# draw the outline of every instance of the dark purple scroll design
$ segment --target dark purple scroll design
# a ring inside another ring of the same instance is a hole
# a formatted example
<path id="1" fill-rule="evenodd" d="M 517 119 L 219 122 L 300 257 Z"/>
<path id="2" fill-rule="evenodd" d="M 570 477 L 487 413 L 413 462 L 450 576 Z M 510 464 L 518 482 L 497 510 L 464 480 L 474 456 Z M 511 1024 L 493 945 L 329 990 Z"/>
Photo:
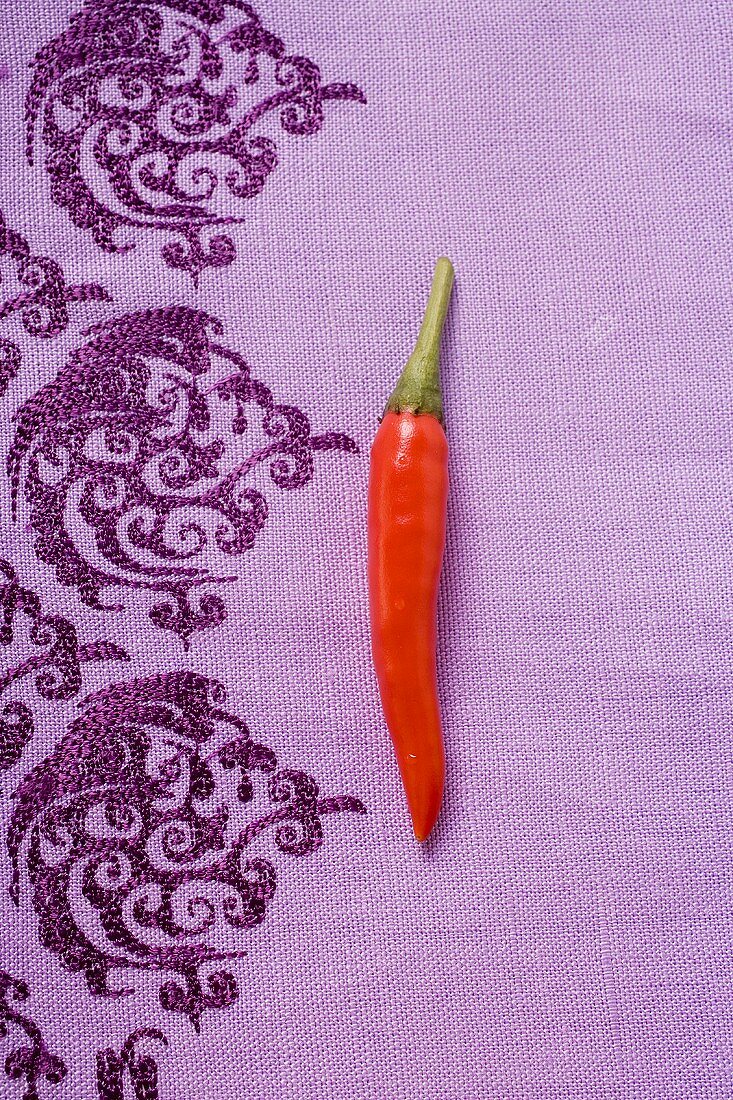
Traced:
<path id="1" fill-rule="evenodd" d="M 356 452 L 356 443 L 341 432 L 312 435 L 308 416 L 293 406 L 275 403 L 271 390 L 254 377 L 243 358 L 214 341 L 222 326 L 204 313 L 183 307 L 136 313 L 97 327 L 92 340 L 77 350 L 51 383 L 40 390 L 16 413 L 17 430 L 8 461 L 15 508 L 22 484 L 38 557 L 53 566 L 61 583 L 76 586 L 83 602 L 94 609 L 121 610 L 122 602 L 101 598 L 106 588 L 129 593 L 145 591 L 160 599 L 148 610 L 154 626 L 177 633 L 186 644 L 194 632 L 220 625 L 228 613 L 221 595 L 201 588 L 235 580 L 230 563 L 252 548 L 269 515 L 265 489 L 300 489 L 313 478 L 315 455 L 328 450 Z"/>
<path id="2" fill-rule="evenodd" d="M 84 700 L 79 716 L 52 754 L 25 777 L 15 792 L 6 843 L 12 866 L 11 897 L 20 904 L 25 873 L 42 943 L 71 971 L 82 973 L 92 993 L 111 997 L 133 992 L 132 976 L 137 970 L 169 975 L 158 990 L 162 1008 L 187 1015 L 197 1030 L 203 1011 L 230 1005 L 238 996 L 238 984 L 229 964 L 245 955 L 245 935 L 263 921 L 277 889 L 276 857 L 310 855 L 324 840 L 323 818 L 337 812 L 364 813 L 362 802 L 352 796 L 322 797 L 315 779 L 301 770 L 279 769 L 273 751 L 253 740 L 243 720 L 221 708 L 225 694 L 220 684 L 192 672 L 173 672 L 113 686 Z"/>
<path id="3" fill-rule="evenodd" d="M 10 1042 L 11 1048 L 4 1061 L 4 1074 L 7 1079 L 24 1084 L 23 1100 L 39 1100 L 39 1084 L 45 1083 L 56 1085 L 66 1077 L 67 1069 L 63 1061 L 49 1050 L 38 1025 L 21 1007 L 29 998 L 29 988 L 25 982 L 0 969 L 0 1042 Z"/>
<path id="4" fill-rule="evenodd" d="M 27 151 L 32 163 L 37 140 L 42 142 L 53 202 L 67 209 L 75 225 L 90 230 L 97 245 L 109 252 L 125 252 L 135 241 L 119 237 L 122 228 L 162 230 L 170 238 L 161 249 L 167 265 L 188 271 L 196 282 L 202 268 L 227 266 L 236 257 L 232 237 L 212 228 L 244 221 L 243 203 L 259 194 L 279 161 L 274 134 L 312 135 L 322 127 L 325 103 L 335 100 L 365 102 L 364 94 L 353 83 L 322 84 L 319 67 L 307 57 L 287 54 L 283 41 L 268 31 L 251 5 L 240 0 L 90 0 L 65 31 L 38 52 L 33 63 L 33 79 L 26 101 Z"/>
<path id="5" fill-rule="evenodd" d="M 0 559 L 0 646 L 8 648 L 22 636 L 20 648 L 31 648 L 34 652 L 0 671 L 0 696 L 22 680 L 32 677 L 35 690 L 42 699 L 63 701 L 78 693 L 82 682 L 82 667 L 85 663 L 128 659 L 125 650 L 105 640 L 79 644 L 76 629 L 68 619 L 45 612 L 37 594 L 19 583 L 17 576 L 8 562 Z M 0 771 L 7 770 L 17 764 L 34 731 L 33 713 L 27 703 L 11 699 L 0 708 Z M 23 630 L 18 630 L 19 620 L 25 625 Z"/>
<path id="6" fill-rule="evenodd" d="M 159 1100 L 157 1047 L 167 1047 L 168 1041 L 164 1034 L 156 1029 L 142 1028 L 131 1034 L 119 1053 L 112 1049 L 100 1051 L 97 1056 L 97 1084 L 99 1100 L 126 1100 L 130 1095 L 136 1100 Z M 126 1083 L 130 1085 L 131 1093 L 126 1090 Z"/>
<path id="7" fill-rule="evenodd" d="M 71 305 L 89 300 L 109 300 L 108 292 L 96 284 L 69 285 L 60 265 L 50 257 L 33 255 L 25 237 L 7 225 L 4 215 L 0 212 L 0 322 L 4 330 L 15 318 L 25 333 L 33 337 L 48 338 L 56 336 L 68 326 Z M 22 358 L 17 339 L 5 334 L 0 339 L 0 397 L 5 391 L 18 372 Z"/>

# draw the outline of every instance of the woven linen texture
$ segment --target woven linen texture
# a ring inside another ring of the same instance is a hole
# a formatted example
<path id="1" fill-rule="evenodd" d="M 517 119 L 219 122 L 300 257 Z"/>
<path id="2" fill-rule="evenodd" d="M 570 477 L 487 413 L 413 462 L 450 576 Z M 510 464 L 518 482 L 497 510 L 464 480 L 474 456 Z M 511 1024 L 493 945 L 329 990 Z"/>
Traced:
<path id="1" fill-rule="evenodd" d="M 733 1094 L 731 808 L 733 677 L 731 330 L 730 12 L 723 2 L 314 0 L 4 1 L 0 23 L 0 444 L 0 1096 L 16 1100 L 560 1100 L 726 1100 Z M 452 491 L 440 608 L 440 680 L 449 767 L 444 812 L 429 844 L 415 845 L 370 663 L 365 575 L 368 452 L 384 402 L 416 334 L 435 259 L 445 253 L 458 272 L 442 357 Z"/>

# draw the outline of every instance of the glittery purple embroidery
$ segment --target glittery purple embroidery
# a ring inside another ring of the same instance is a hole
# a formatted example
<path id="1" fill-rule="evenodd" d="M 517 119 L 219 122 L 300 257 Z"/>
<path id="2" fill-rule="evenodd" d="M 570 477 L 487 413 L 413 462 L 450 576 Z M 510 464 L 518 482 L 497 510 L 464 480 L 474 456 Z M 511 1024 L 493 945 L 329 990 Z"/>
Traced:
<path id="1" fill-rule="evenodd" d="M 11 897 L 21 899 L 21 853 L 25 851 L 28 882 L 42 942 L 72 971 L 82 972 L 92 993 L 113 996 L 133 991 L 110 983 L 111 973 L 137 970 L 173 972 L 159 989 L 162 1007 L 186 1015 L 197 1029 L 204 1009 L 224 1007 L 238 998 L 237 980 L 224 963 L 243 957 L 242 936 L 262 922 L 277 887 L 273 854 L 308 855 L 323 843 L 323 816 L 339 811 L 365 812 L 360 800 L 352 797 L 322 798 L 315 780 L 302 771 L 279 769 L 273 751 L 253 741 L 244 722 L 221 708 L 225 694 L 220 684 L 191 672 L 175 672 L 111 687 L 84 700 L 81 714 L 52 754 L 25 777 L 17 789 L 6 841 L 13 869 Z"/>
<path id="2" fill-rule="evenodd" d="M 125 1100 L 129 1095 L 124 1083 L 129 1082 L 135 1100 L 159 1100 L 157 1059 L 150 1049 L 160 1045 L 167 1047 L 168 1041 L 161 1031 L 145 1028 L 136 1031 L 128 1038 L 119 1054 L 110 1048 L 97 1054 L 97 1083 L 99 1100 Z"/>
<path id="3" fill-rule="evenodd" d="M 24 678 L 35 674 L 35 689 L 41 698 L 55 700 L 68 699 L 80 690 L 82 678 L 81 667 L 84 663 L 128 659 L 125 651 L 106 640 L 79 645 L 76 629 L 68 619 L 45 613 L 36 593 L 20 585 L 14 571 L 8 562 L 0 560 L 0 647 L 14 646 L 16 651 L 33 647 L 34 653 L 0 671 L 0 696 Z M 13 767 L 20 759 L 24 748 L 33 735 L 34 723 L 32 712 L 26 703 L 14 700 L 5 704 L 0 712 L 0 772 Z M 26 630 L 17 630 L 19 618 L 26 625 Z"/>
<path id="4" fill-rule="evenodd" d="M 4 325 L 14 319 L 19 320 L 24 331 L 34 337 L 50 338 L 65 330 L 69 320 L 69 308 L 72 304 L 89 300 L 109 300 L 109 294 L 97 284 L 67 285 L 61 265 L 48 257 L 33 255 L 25 238 L 7 225 L 4 216 L 0 211 L 0 321 Z M 18 371 L 22 359 L 18 343 L 7 335 L 0 338 L 0 397 Z"/>
<path id="5" fill-rule="evenodd" d="M 224 599 L 200 586 L 237 579 L 226 574 L 232 560 L 252 548 L 268 514 L 266 488 L 292 490 L 304 486 L 313 476 L 315 453 L 329 450 L 356 451 L 355 442 L 339 432 L 313 436 L 307 416 L 295 407 L 276 404 L 269 389 L 254 377 L 242 357 L 211 340 L 221 329 L 219 322 L 201 312 L 185 308 L 170 308 L 134 314 L 95 328 L 95 338 L 75 352 L 54 380 L 35 394 L 17 413 L 17 433 L 8 459 L 13 498 L 16 506 L 25 465 L 24 492 L 38 557 L 54 566 L 60 582 L 76 586 L 84 603 L 96 609 L 121 610 L 121 602 L 103 603 L 101 595 L 106 587 L 168 596 L 148 611 L 155 626 L 176 632 L 186 642 L 195 631 L 219 625 L 227 615 Z"/>
<path id="6" fill-rule="evenodd" d="M 67 1072 L 64 1062 L 57 1056 L 51 1053 L 45 1043 L 38 1025 L 28 1016 L 21 1012 L 18 1006 L 29 999 L 29 989 L 25 982 L 14 978 L 5 971 L 0 969 L 0 1040 L 9 1040 L 13 1046 L 4 1063 L 4 1072 L 7 1079 L 26 1083 L 22 1100 L 39 1100 L 38 1082 L 57 1084 L 63 1080 Z"/>
<path id="7" fill-rule="evenodd" d="M 352 83 L 322 84 L 318 65 L 304 57 L 286 54 L 284 42 L 266 30 L 252 6 L 239 0 L 90 0 L 65 32 L 38 52 L 26 105 L 28 156 L 32 163 L 39 125 L 53 201 L 67 209 L 76 226 L 90 230 L 98 246 L 110 252 L 127 251 L 135 242 L 119 238 L 120 227 L 162 230 L 175 237 L 161 248 L 166 262 L 197 277 L 202 268 L 229 265 L 236 254 L 231 236 L 211 231 L 212 227 L 244 221 L 241 204 L 260 193 L 279 160 L 276 144 L 268 130 L 295 136 L 314 134 L 322 125 L 324 103 L 330 100 L 366 101 L 362 92 Z"/>

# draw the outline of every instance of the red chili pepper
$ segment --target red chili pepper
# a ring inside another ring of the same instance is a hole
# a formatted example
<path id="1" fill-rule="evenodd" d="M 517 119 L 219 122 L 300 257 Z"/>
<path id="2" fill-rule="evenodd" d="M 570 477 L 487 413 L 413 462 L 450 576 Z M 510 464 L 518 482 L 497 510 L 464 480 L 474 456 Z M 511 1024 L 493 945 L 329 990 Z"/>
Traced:
<path id="1" fill-rule="evenodd" d="M 436 670 L 436 624 L 438 587 L 445 542 L 448 483 L 448 446 L 444 430 L 439 377 L 440 340 L 455 275 L 449 259 L 437 260 L 430 297 L 416 345 L 388 402 L 371 451 L 368 512 L 368 564 L 372 649 L 384 714 L 394 745 L 416 838 L 425 841 L 436 822 L 442 802 L 445 766 Z"/>

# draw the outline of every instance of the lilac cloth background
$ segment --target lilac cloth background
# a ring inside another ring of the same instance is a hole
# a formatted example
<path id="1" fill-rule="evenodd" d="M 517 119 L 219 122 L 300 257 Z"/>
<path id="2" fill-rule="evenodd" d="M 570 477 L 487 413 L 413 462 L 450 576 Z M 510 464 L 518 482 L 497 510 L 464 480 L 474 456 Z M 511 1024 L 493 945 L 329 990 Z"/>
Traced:
<path id="1" fill-rule="evenodd" d="M 63 267 L 68 284 L 101 283 L 115 301 L 80 303 L 54 340 L 33 339 L 12 317 L 4 321 L 24 358 L 2 401 L 2 443 L 10 447 L 13 411 L 60 369 L 88 326 L 134 310 L 188 304 L 223 319 L 226 345 L 240 352 L 279 399 L 307 411 L 315 432 L 346 431 L 361 451 L 319 454 L 309 484 L 276 498 L 255 547 L 236 561 L 224 625 L 182 640 L 152 626 L 142 601 L 125 597 L 126 614 L 91 610 L 36 557 L 27 523 L 11 521 L 8 488 L 3 493 L 3 554 L 49 610 L 69 617 L 86 640 L 102 637 L 128 651 L 131 661 L 88 664 L 79 696 L 55 704 L 38 699 L 27 679 L 12 696 L 32 704 L 37 729 L 21 760 L 0 776 L 0 825 L 8 826 L 13 788 L 61 739 L 83 695 L 134 678 L 187 667 L 225 684 L 228 704 L 284 763 L 302 765 L 325 791 L 361 798 L 368 813 L 325 817 L 323 847 L 299 860 L 279 857 L 277 891 L 261 926 L 240 934 L 249 954 L 231 965 L 240 985 L 237 1003 L 204 1014 L 199 1036 L 186 1018 L 160 1007 L 158 973 L 136 973 L 132 996 L 105 999 L 41 945 L 27 890 L 18 908 L 0 892 L 0 965 L 32 988 L 25 1007 L 69 1072 L 60 1084 L 38 1081 L 40 1097 L 96 1100 L 95 1057 L 141 1027 L 162 1028 L 170 1048 L 157 1050 L 160 1100 L 579 1098 L 726 1098 L 733 1095 L 731 722 L 733 718 L 733 472 L 730 379 L 731 128 L 728 86 L 733 38 L 726 4 L 706 2 L 456 2 L 260 0 L 258 14 L 296 52 L 317 60 L 325 79 L 354 81 L 369 103 L 331 103 L 319 133 L 281 141 L 281 164 L 231 232 L 238 254 L 231 266 L 202 271 L 199 286 L 160 259 L 161 234 L 140 233 L 135 251 L 109 256 L 50 199 L 47 173 L 24 158 L 23 107 L 33 52 L 62 31 L 75 7 L 43 0 L 4 5 L 2 28 L 2 205 L 8 224 Z M 364 570 L 367 455 L 382 402 L 411 347 L 436 256 L 452 257 L 458 276 L 443 358 L 451 457 L 450 526 L 440 609 L 440 675 L 449 777 L 441 825 L 424 849 L 413 843 L 370 667 Z M 0 1074 L 0 1096 L 22 1097 L 24 1085 Z"/>

